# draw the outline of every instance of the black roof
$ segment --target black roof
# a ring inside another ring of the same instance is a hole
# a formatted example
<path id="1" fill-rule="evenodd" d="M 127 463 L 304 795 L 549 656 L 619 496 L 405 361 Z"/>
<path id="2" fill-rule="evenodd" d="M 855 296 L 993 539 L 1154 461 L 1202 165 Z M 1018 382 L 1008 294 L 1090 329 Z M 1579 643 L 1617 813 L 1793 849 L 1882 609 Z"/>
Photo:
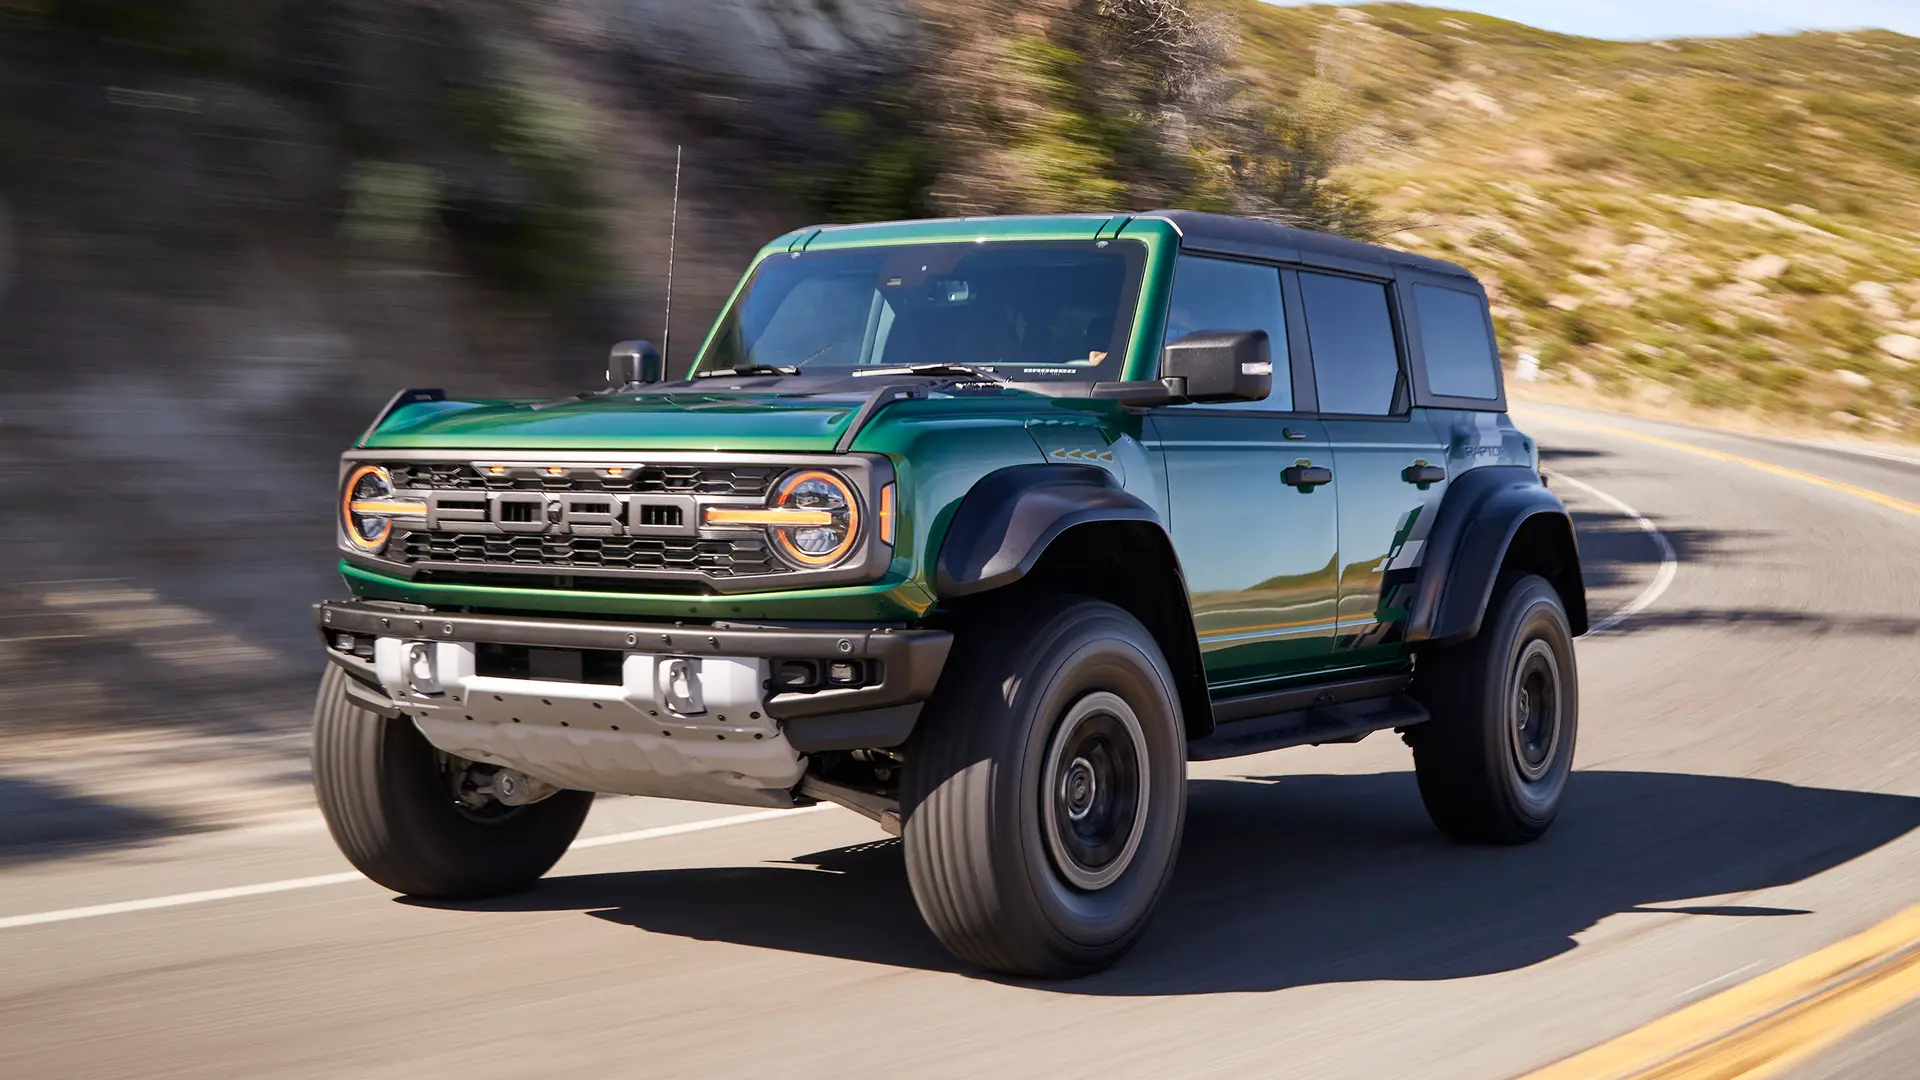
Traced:
<path id="1" fill-rule="evenodd" d="M 1139 213 L 1139 217 L 1168 219 L 1182 232 L 1184 249 L 1242 255 L 1392 276 L 1392 267 L 1406 267 L 1431 273 L 1472 278 L 1470 271 L 1449 262 L 1327 234 L 1252 219 L 1184 210 L 1164 210 Z"/>

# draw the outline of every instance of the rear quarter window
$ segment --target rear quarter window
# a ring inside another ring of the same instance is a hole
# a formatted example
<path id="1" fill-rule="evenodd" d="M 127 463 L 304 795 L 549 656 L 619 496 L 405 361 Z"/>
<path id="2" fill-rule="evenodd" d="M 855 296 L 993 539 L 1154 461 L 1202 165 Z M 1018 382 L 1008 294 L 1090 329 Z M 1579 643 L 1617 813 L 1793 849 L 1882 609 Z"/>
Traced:
<path id="1" fill-rule="evenodd" d="M 1482 301 L 1477 295 L 1425 284 L 1415 284 L 1413 292 L 1429 392 L 1438 396 L 1491 400 L 1498 399 L 1497 358 Z"/>

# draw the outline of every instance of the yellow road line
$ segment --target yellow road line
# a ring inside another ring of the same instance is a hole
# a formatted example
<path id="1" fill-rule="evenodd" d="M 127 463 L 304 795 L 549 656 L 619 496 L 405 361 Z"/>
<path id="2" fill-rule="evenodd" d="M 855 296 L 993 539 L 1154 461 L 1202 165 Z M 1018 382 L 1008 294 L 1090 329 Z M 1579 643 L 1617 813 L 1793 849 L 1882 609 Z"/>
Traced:
<path id="1" fill-rule="evenodd" d="M 1765 1080 L 1776 1078 L 1893 1010 L 1920 998 L 1920 906 L 1916 906 L 1868 930 L 1663 1017 L 1611 1041 L 1526 1076 L 1523 1080 Z"/>
<path id="2" fill-rule="evenodd" d="M 1549 424 L 1620 437 L 1738 465 L 1845 493 L 1900 512 L 1920 516 L 1920 505 L 1879 492 L 1817 475 L 1759 460 L 1617 427 L 1564 418 L 1553 414 L 1536 413 L 1529 411 L 1527 415 Z"/>

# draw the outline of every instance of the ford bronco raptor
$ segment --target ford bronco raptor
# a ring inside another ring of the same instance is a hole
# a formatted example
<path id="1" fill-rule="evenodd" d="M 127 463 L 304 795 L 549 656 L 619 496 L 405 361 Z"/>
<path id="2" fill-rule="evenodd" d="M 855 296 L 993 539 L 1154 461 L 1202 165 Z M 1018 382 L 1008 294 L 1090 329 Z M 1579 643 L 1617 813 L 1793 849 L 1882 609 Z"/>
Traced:
<path id="1" fill-rule="evenodd" d="M 913 896 L 936 937 L 961 959 L 998 972 L 1055 978 L 1103 969 L 1139 938 L 1168 882 L 1183 828 L 1187 763 L 1398 731 L 1411 747 L 1418 789 L 1436 826 L 1467 843 L 1524 843 L 1548 829 L 1566 790 L 1577 730 L 1574 641 L 1589 621 L 1570 516 L 1541 480 L 1535 444 L 1510 423 L 1484 289 L 1457 265 L 1266 223 L 1188 212 L 923 221 L 799 229 L 761 249 L 682 380 L 643 342 L 615 347 L 605 389 L 555 401 L 454 400 L 438 389 L 401 392 L 342 460 L 337 532 L 349 599 L 315 609 L 329 661 L 315 714 L 315 787 L 332 834 L 351 862 L 379 884 L 416 897 L 466 900 L 529 887 L 567 850 L 597 791 L 779 808 L 831 800 L 900 835 Z"/>

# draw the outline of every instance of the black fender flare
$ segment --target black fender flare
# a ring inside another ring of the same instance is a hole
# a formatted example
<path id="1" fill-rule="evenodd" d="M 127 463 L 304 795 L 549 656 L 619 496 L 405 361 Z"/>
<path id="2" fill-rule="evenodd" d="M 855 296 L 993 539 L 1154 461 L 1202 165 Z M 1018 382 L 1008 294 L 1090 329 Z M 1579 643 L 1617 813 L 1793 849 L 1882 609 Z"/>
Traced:
<path id="1" fill-rule="evenodd" d="M 1566 506 L 1528 466 L 1493 465 L 1468 470 L 1452 482 L 1442 500 L 1424 548 L 1409 615 L 1406 638 L 1409 644 L 1443 646 L 1472 638 L 1479 632 L 1497 577 L 1523 527 L 1534 537 L 1542 527 L 1561 549 L 1553 553 L 1557 571 L 1550 578 L 1562 598 L 1574 635 L 1586 633 L 1589 623 L 1575 534 Z"/>
<path id="2" fill-rule="evenodd" d="M 1085 465 L 1046 464 L 1013 466 L 991 473 L 976 483 L 955 511 L 935 566 L 935 585 L 942 599 L 965 597 L 1014 584 L 1035 570 L 1057 542 L 1073 544 L 1068 533 L 1090 526 L 1124 528 L 1156 549 L 1167 560 L 1166 575 L 1150 584 L 1143 579 L 1132 580 L 1117 603 L 1134 611 L 1157 637 L 1173 673 L 1189 738 L 1203 737 L 1213 730 L 1214 720 L 1199 641 L 1194 629 L 1185 577 L 1164 522 L 1152 507 L 1126 491 L 1107 470 Z"/>
<path id="3" fill-rule="evenodd" d="M 951 519 L 935 568 L 935 587 L 941 597 L 961 597 L 1007 586 L 1029 574 L 1054 539 L 1072 527 L 1094 521 L 1134 521 L 1165 529 L 1154 509 L 1124 489 L 1107 470 L 1085 465 L 1044 464 L 1012 466 L 986 475 L 969 490 Z"/>

